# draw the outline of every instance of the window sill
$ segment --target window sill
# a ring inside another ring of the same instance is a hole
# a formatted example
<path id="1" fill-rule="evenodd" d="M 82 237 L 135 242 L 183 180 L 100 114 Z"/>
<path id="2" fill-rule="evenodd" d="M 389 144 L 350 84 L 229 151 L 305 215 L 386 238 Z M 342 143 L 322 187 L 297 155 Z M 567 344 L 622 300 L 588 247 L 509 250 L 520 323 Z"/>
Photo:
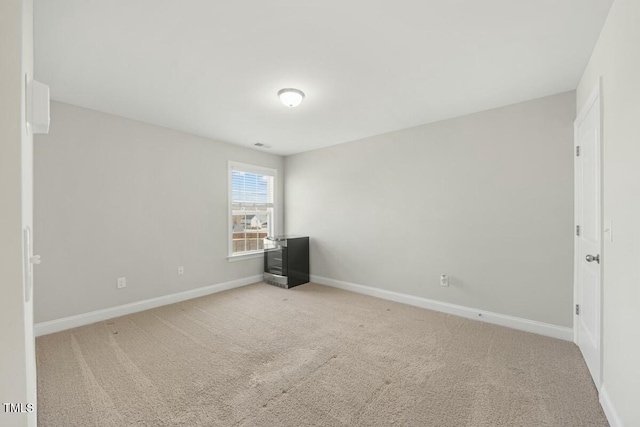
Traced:
<path id="1" fill-rule="evenodd" d="M 227 258 L 229 262 L 233 262 L 247 260 L 252 259 L 263 258 L 264 251 L 260 250 L 261 251 L 257 251 L 243 254 L 235 255 L 228 256 Z"/>

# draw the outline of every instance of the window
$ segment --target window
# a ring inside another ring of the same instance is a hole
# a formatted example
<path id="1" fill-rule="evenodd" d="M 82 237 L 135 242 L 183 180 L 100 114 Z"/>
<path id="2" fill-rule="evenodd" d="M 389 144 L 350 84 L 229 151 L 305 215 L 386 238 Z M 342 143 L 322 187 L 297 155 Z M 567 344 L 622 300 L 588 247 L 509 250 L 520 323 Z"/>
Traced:
<path id="1" fill-rule="evenodd" d="M 229 162 L 229 192 L 230 226 L 229 257 L 262 252 L 264 248 L 263 243 L 265 237 L 275 234 L 275 190 L 276 170 L 262 167 L 233 162 Z"/>

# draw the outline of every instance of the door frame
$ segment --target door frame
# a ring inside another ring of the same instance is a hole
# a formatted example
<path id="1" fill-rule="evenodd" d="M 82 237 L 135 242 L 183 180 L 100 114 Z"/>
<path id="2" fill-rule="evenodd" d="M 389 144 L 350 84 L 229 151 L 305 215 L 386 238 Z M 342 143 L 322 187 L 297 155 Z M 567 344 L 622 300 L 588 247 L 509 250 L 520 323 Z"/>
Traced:
<path id="1" fill-rule="evenodd" d="M 603 162 L 603 107 L 602 94 L 603 80 L 602 75 L 581 108 L 574 122 L 574 142 L 573 146 L 574 164 L 574 278 L 573 318 L 574 344 L 579 345 L 579 317 L 576 313 L 576 306 L 579 302 L 578 268 L 582 261 L 579 249 L 579 237 L 576 232 L 576 226 L 580 225 L 578 208 L 579 196 L 579 188 L 575 185 L 578 181 L 578 174 L 576 148 L 579 144 L 578 137 L 578 127 L 585 118 L 592 106 L 597 102 L 599 110 L 599 139 L 598 143 L 599 159 L 599 180 L 600 198 L 599 202 L 600 208 L 600 246 L 599 250 L 600 258 L 600 283 L 597 319 L 597 337 L 598 345 L 597 378 L 593 378 L 594 384 L 599 392 L 603 381 L 602 377 L 603 343 L 603 298 L 605 258 L 604 253 L 604 227 Z"/>

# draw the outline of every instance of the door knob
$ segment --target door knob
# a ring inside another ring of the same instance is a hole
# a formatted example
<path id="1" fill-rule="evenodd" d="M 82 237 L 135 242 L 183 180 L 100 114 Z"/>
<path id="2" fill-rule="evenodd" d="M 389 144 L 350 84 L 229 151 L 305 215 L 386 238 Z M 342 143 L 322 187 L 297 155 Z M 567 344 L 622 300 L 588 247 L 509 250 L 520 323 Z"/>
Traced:
<path id="1" fill-rule="evenodd" d="M 595 261 L 598 263 L 600 263 L 600 260 L 599 255 L 595 255 L 587 254 L 585 258 L 587 262 L 591 262 Z"/>

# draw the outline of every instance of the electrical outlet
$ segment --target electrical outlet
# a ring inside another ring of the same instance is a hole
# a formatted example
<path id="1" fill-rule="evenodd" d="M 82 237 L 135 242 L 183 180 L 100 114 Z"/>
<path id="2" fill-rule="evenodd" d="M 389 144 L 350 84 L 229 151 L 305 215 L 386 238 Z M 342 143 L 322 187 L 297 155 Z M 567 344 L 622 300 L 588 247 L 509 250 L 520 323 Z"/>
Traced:
<path id="1" fill-rule="evenodd" d="M 119 289 L 124 288 L 127 286 L 126 283 L 126 277 L 119 277 L 121 278 L 117 278 L 117 288 Z"/>
<path id="2" fill-rule="evenodd" d="M 446 274 L 442 274 L 440 277 L 440 285 L 446 287 L 450 286 L 449 285 L 449 278 Z"/>
<path id="3" fill-rule="evenodd" d="M 184 275 L 184 266 L 178 266 L 177 270 L 177 274 L 180 276 Z"/>

